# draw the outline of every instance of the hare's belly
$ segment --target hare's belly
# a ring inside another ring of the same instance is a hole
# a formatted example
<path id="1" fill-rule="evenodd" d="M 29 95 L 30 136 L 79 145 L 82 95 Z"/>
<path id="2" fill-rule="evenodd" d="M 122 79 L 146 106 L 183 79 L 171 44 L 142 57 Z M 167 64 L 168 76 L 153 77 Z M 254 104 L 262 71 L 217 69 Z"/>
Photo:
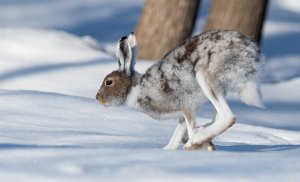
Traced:
<path id="1" fill-rule="evenodd" d="M 155 119 L 161 120 L 170 119 L 178 118 L 182 117 L 183 113 L 182 111 L 167 112 L 159 113 L 152 111 L 146 110 L 148 111 L 145 111 L 146 114 Z"/>
<path id="2" fill-rule="evenodd" d="M 207 100 L 200 89 L 197 87 L 192 89 L 182 88 L 178 88 L 177 90 L 169 91 L 168 94 L 162 94 L 162 92 L 158 95 L 155 94 L 155 91 L 151 92 L 151 91 L 144 95 L 139 96 L 137 100 L 139 108 L 152 117 L 158 119 L 162 119 L 177 118 L 183 115 L 184 110 L 194 109 L 200 104 Z"/>

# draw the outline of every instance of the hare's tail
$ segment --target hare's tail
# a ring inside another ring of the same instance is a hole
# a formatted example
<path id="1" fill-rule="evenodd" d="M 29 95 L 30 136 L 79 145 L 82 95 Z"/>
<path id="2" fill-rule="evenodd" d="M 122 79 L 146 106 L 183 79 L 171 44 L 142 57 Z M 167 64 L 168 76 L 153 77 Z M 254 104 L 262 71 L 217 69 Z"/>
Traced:
<path id="1" fill-rule="evenodd" d="M 241 101 L 248 105 L 256 106 L 257 107 L 261 108 L 265 108 L 265 107 L 262 101 L 262 97 L 260 89 L 258 86 L 256 82 L 250 81 L 244 84 L 243 85 L 243 86 L 239 88 L 239 93 Z"/>

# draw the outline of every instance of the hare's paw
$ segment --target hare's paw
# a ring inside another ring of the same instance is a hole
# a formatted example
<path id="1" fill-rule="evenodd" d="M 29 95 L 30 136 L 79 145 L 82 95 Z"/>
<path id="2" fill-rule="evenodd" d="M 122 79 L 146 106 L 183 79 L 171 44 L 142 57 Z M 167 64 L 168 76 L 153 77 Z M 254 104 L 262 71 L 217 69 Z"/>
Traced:
<path id="1" fill-rule="evenodd" d="M 185 145 L 183 147 L 184 150 L 188 151 L 195 150 L 194 146 L 191 141 L 191 139 L 189 139 Z"/>
<path id="2" fill-rule="evenodd" d="M 215 151 L 215 147 L 213 143 L 211 141 L 207 142 L 204 142 L 200 144 L 192 143 L 192 142 L 190 139 L 184 146 L 184 150 L 188 151 L 195 150 L 200 150 Z"/>
<path id="3" fill-rule="evenodd" d="M 194 136 L 190 139 L 188 141 L 184 146 L 184 150 L 190 151 L 191 150 L 203 150 L 214 151 L 215 149 L 215 147 L 210 138 L 209 140 L 208 137 L 205 133 L 205 131 L 204 126 L 200 126 L 202 127 L 198 127 Z"/>

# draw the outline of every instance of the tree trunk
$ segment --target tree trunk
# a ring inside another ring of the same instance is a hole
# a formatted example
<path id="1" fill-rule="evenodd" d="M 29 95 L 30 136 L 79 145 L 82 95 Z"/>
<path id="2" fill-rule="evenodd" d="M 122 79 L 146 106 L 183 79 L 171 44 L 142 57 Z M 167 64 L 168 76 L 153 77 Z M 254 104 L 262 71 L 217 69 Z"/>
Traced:
<path id="1" fill-rule="evenodd" d="M 146 0 L 143 11 L 140 17 L 135 31 L 138 43 L 138 52 L 137 56 L 141 59 L 156 60 L 161 58 L 165 54 L 177 46 L 181 43 L 187 38 L 191 36 L 197 15 L 200 0 Z"/>
<path id="2" fill-rule="evenodd" d="M 267 8 L 268 0 L 212 0 L 212 5 L 211 3 L 210 11 L 206 25 L 204 30 L 206 31 L 214 29 L 222 29 L 235 30 L 240 32 L 248 36 L 255 42 L 259 43 L 261 35 L 262 27 Z"/>

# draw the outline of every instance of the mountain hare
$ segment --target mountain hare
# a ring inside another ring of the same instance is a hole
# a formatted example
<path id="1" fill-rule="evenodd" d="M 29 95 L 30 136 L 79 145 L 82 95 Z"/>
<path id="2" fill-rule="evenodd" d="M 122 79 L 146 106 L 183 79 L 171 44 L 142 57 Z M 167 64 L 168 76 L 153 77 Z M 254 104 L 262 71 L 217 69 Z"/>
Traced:
<path id="1" fill-rule="evenodd" d="M 263 107 L 261 100 L 259 86 L 257 82 L 257 74 L 262 64 L 262 59 L 258 46 L 245 36 L 235 31 L 221 30 L 213 30 L 198 35 L 186 40 L 179 46 L 168 53 L 158 62 L 152 66 L 143 74 L 137 73 L 134 68 L 135 64 L 134 48 L 137 42 L 133 32 L 127 37 L 123 37 L 118 41 L 116 55 L 119 65 L 119 69 L 107 75 L 104 80 L 96 96 L 97 100 L 102 104 L 106 106 L 117 106 L 124 105 L 129 106 L 144 112 L 155 118 L 160 119 L 174 117 L 179 118 L 179 122 L 171 139 L 164 149 L 176 149 L 185 140 L 184 150 L 190 150 L 204 148 L 208 150 L 214 150 L 214 146 L 211 140 L 216 136 L 220 134 L 235 123 L 236 118 L 224 98 L 227 92 L 232 91 L 237 92 L 244 103 L 259 107 Z M 212 122 L 202 127 L 196 127 L 196 112 L 198 107 L 209 100 L 215 108 L 216 113 Z"/>

